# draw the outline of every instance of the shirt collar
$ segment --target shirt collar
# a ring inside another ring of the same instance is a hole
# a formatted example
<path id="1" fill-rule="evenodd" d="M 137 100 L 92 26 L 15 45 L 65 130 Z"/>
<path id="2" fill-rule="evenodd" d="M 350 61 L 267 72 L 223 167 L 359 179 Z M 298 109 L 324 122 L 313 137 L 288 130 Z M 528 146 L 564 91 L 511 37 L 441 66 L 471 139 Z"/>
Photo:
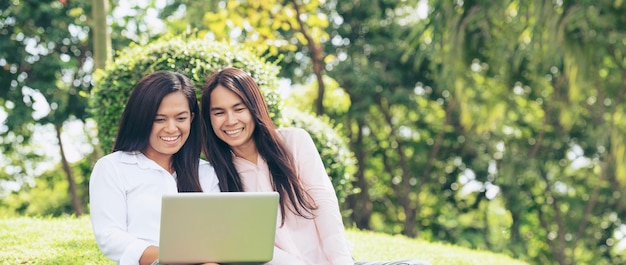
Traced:
<path id="1" fill-rule="evenodd" d="M 142 152 L 138 151 L 132 151 L 130 152 L 122 152 L 119 158 L 121 163 L 132 164 L 136 164 L 140 168 L 146 169 L 150 169 L 165 170 L 157 164 L 157 163 L 150 159 L 145 156 Z"/>

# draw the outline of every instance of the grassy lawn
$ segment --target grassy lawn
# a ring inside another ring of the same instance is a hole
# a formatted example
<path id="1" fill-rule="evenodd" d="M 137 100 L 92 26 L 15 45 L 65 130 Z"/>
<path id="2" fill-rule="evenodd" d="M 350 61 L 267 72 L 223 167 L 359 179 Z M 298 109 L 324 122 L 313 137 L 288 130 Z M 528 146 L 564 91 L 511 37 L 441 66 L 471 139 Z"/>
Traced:
<path id="1" fill-rule="evenodd" d="M 114 264 L 102 255 L 96 245 L 91 229 L 89 218 L 85 216 L 78 218 L 20 218 L 0 219 L 0 264 L 82 264 Z M 528 265 L 528 263 L 521 262 L 503 255 L 417 240 L 404 237 L 356 230 L 348 230 L 347 235 L 354 245 L 354 255 L 357 260 L 372 260 L 417 259 L 429 262 L 433 265 L 480 265 L 491 264 Z"/>

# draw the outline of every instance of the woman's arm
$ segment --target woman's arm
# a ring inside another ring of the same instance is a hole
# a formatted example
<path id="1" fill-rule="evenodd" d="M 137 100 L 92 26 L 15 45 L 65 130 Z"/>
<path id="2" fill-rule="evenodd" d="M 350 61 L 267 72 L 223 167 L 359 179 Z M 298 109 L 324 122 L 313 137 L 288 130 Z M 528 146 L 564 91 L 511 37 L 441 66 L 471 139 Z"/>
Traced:
<path id="1" fill-rule="evenodd" d="M 274 246 L 274 248 L 273 257 L 271 261 L 265 264 L 266 265 L 306 265 L 306 263 L 276 246 Z"/>
<path id="2" fill-rule="evenodd" d="M 91 174 L 89 187 L 90 197 L 90 216 L 95 237 L 98 245 L 103 254 L 112 260 L 117 261 L 121 264 L 138 264 L 140 257 L 149 245 L 148 243 L 133 236 L 127 232 L 127 212 L 126 193 L 123 187 L 123 183 L 122 179 L 125 175 L 119 171 L 115 161 L 110 157 L 106 157 L 97 162 L 94 167 Z"/>
<path id="3" fill-rule="evenodd" d="M 158 247 L 156 246 L 148 246 L 150 247 L 146 248 L 141 257 L 139 261 L 139 265 L 150 265 L 158 259 Z"/>
<path id="4" fill-rule="evenodd" d="M 351 254 L 344 232 L 344 227 L 335 191 L 329 178 L 318 151 L 310 135 L 304 129 L 289 129 L 294 131 L 291 139 L 287 140 L 290 147 L 293 153 L 297 168 L 297 172 L 306 189 L 314 200 L 318 208 L 314 213 L 316 216 L 314 220 L 317 228 L 321 244 L 328 261 L 334 264 L 353 264 L 353 260 Z"/>

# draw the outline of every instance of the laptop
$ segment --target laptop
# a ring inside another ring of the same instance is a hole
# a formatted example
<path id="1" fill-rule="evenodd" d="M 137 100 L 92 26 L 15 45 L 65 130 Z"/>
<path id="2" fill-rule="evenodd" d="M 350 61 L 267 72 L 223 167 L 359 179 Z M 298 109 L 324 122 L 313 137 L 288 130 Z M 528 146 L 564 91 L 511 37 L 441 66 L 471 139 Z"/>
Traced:
<path id="1" fill-rule="evenodd" d="M 162 196 L 162 206 L 160 230 L 159 257 L 159 262 L 163 264 L 176 264 L 209 262 L 228 263 L 262 263 L 270 261 L 273 257 L 273 250 L 276 226 L 279 195 L 277 192 L 225 192 L 221 193 L 179 193 Z"/>

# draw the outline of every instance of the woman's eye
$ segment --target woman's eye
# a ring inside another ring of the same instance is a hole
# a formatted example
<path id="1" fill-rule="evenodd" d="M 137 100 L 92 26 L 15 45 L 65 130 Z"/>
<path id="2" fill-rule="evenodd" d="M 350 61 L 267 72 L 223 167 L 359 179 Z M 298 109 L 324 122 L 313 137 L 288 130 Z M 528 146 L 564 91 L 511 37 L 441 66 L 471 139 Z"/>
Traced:
<path id="1" fill-rule="evenodd" d="M 166 120 L 163 118 L 155 118 L 154 121 L 155 122 L 160 123 L 158 122 L 163 122 Z"/>
<path id="2" fill-rule="evenodd" d="M 245 108 L 239 108 L 234 110 L 237 112 L 241 112 L 245 110 Z"/>
<path id="3" fill-rule="evenodd" d="M 188 117 L 178 117 L 177 120 L 180 121 L 184 121 L 188 119 Z"/>

